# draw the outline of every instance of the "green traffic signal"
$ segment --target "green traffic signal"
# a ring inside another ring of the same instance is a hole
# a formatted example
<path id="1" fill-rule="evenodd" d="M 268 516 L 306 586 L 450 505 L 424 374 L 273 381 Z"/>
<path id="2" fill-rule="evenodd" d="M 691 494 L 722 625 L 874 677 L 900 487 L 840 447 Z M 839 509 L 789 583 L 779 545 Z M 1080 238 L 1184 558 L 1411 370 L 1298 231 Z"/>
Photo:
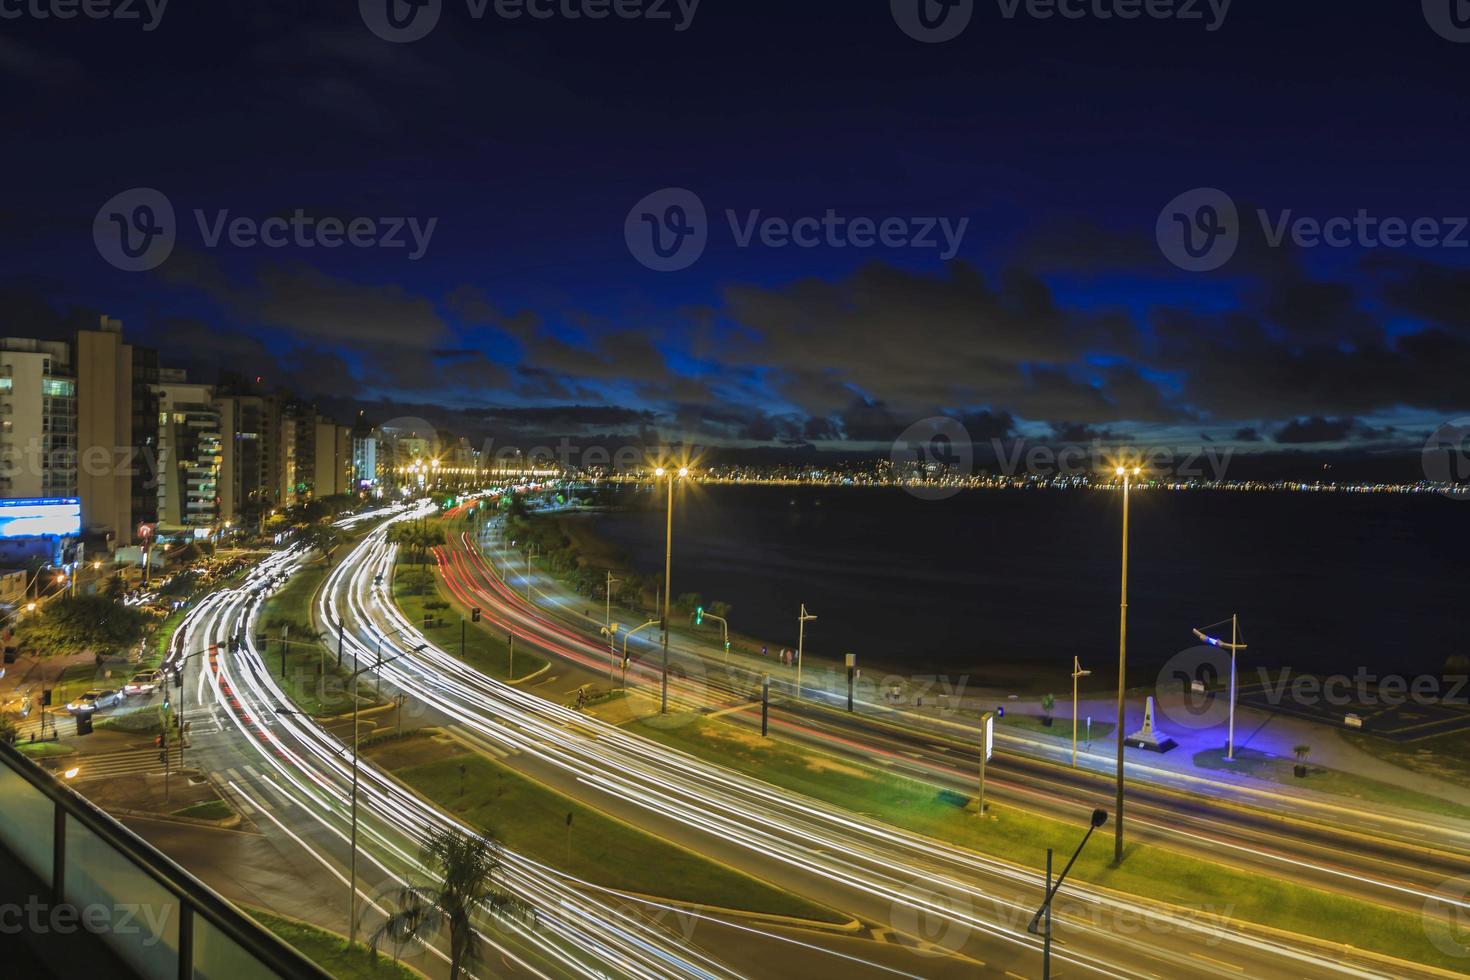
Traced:
<path id="1" fill-rule="evenodd" d="M 704 607 L 698 606 L 696 607 L 695 624 L 697 626 L 702 625 L 702 622 L 704 614 Z"/>

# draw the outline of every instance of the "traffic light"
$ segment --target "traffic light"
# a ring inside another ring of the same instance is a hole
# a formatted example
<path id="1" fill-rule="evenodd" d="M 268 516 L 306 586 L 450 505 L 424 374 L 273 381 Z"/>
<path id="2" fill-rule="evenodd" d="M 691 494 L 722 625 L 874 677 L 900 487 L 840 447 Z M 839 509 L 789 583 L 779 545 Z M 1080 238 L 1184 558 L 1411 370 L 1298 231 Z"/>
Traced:
<path id="1" fill-rule="evenodd" d="M 52 692 L 49 688 L 42 691 L 41 704 L 43 706 L 50 706 L 52 703 Z"/>
<path id="2" fill-rule="evenodd" d="M 695 613 L 695 625 L 698 626 L 702 625 L 704 614 L 704 606 L 697 606 Z"/>
<path id="3" fill-rule="evenodd" d="M 180 688 L 183 686 L 182 675 L 182 666 L 180 666 L 175 668 L 172 674 L 175 688 Z"/>
<path id="4" fill-rule="evenodd" d="M 478 623 L 481 619 L 481 609 L 478 607 L 473 607 L 471 611 L 471 621 Z"/>
<path id="5" fill-rule="evenodd" d="M 731 645 L 730 641 L 725 641 L 724 646 L 724 652 L 729 653 L 731 649 Z"/>
<path id="6" fill-rule="evenodd" d="M 155 737 L 155 748 L 162 748 L 164 739 L 164 735 L 160 734 Z"/>

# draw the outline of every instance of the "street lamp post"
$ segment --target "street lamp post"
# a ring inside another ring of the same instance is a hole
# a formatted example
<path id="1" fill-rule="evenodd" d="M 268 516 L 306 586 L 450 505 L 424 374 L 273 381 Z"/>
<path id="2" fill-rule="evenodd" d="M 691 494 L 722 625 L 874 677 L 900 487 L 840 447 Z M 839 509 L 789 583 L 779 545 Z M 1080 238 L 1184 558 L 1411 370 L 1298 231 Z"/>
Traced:
<path id="1" fill-rule="evenodd" d="M 1207 634 L 1201 629 L 1193 629 L 1194 635 L 1207 644 L 1228 649 L 1231 655 L 1231 668 L 1228 737 L 1227 746 L 1227 760 L 1234 761 L 1233 756 L 1237 691 L 1237 651 L 1247 648 L 1247 644 L 1238 642 L 1238 614 L 1231 614 L 1231 640 L 1227 643 L 1216 637 Z"/>
<path id="2" fill-rule="evenodd" d="M 1081 668 L 1079 658 L 1074 655 L 1074 667 L 1072 675 L 1073 683 L 1073 694 L 1072 703 L 1073 715 L 1072 738 L 1072 767 L 1075 768 L 1077 763 L 1078 717 L 1078 681 L 1080 677 L 1090 676 L 1092 672 Z"/>
<path id="3" fill-rule="evenodd" d="M 796 663 L 796 687 L 795 696 L 798 702 L 801 698 L 802 657 L 804 644 L 804 632 L 805 622 L 818 619 L 815 615 L 809 614 L 803 602 L 800 607 L 799 618 L 799 634 Z"/>
<path id="4" fill-rule="evenodd" d="M 1051 877 L 1052 863 L 1052 849 L 1047 850 L 1046 889 L 1044 902 L 1035 914 L 1028 926 L 1028 932 L 1034 935 L 1041 935 L 1043 939 L 1043 980 L 1050 980 L 1050 953 L 1052 932 L 1051 923 L 1051 908 L 1053 899 L 1094 830 L 1102 826 L 1108 819 L 1107 811 L 1095 808 L 1091 816 L 1089 829 L 1059 877 L 1053 882 Z M 1041 925 L 1043 918 L 1044 929 Z"/>
<path id="5" fill-rule="evenodd" d="M 1119 638 L 1119 669 L 1118 673 L 1116 747 L 1117 745 L 1116 777 L 1115 863 L 1121 864 L 1123 857 L 1125 758 L 1125 735 L 1126 639 L 1129 542 L 1129 518 L 1131 477 L 1139 475 L 1141 468 L 1118 466 L 1115 473 L 1123 479 L 1123 503 Z"/>
<path id="6" fill-rule="evenodd" d="M 379 659 L 375 665 L 364 665 L 354 672 L 349 679 L 352 691 L 353 705 L 352 772 L 350 795 L 350 818 L 349 935 L 349 945 L 356 942 L 357 928 L 357 895 L 356 878 L 358 846 L 358 778 L 359 710 L 358 685 L 361 674 L 369 670 L 380 669 L 382 665 L 404 657 L 408 653 L 400 653 L 383 660 Z M 301 712 L 284 708 L 277 708 L 275 713 L 306 716 Z M 411 652 L 422 650 L 428 644 L 421 644 Z"/>

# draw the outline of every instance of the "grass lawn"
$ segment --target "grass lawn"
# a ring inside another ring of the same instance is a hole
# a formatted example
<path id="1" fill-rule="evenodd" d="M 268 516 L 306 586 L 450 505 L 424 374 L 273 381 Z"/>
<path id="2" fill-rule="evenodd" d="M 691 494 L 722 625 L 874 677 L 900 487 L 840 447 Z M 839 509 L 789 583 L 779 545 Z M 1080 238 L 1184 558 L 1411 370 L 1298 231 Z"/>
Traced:
<path id="1" fill-rule="evenodd" d="M 284 587 L 268 600 L 260 617 L 256 642 L 259 648 L 262 633 L 267 638 L 261 654 L 267 668 L 281 683 L 288 696 L 303 712 L 316 717 L 340 715 L 351 710 L 352 704 L 348 682 L 352 673 L 350 657 L 340 668 L 336 664 L 335 638 L 323 639 L 303 633 L 304 626 L 311 622 L 311 603 L 327 572 L 326 565 L 318 563 L 307 566 L 290 579 Z M 295 624 L 288 632 L 283 665 L 281 629 L 263 625 L 279 617 Z M 371 683 L 361 683 L 359 693 L 364 708 L 381 703 L 373 694 Z"/>
<path id="2" fill-rule="evenodd" d="M 481 755 L 461 752 L 455 746 L 418 739 L 398 741 L 368 752 L 373 758 L 403 762 L 435 754 L 441 757 L 394 769 L 394 774 L 443 808 L 501 840 L 506 847 L 541 861 L 566 873 L 610 888 L 715 906 L 829 921 L 844 921 L 834 913 L 607 816 Z M 465 766 L 464 795 L 460 795 L 460 766 Z M 572 814 L 569 846 L 567 815 Z"/>
<path id="3" fill-rule="evenodd" d="M 1060 713 L 1056 714 L 1050 727 L 1044 725 L 1038 715 L 1024 714 L 1018 711 L 1008 712 L 1004 718 L 998 719 L 997 723 L 998 729 L 1003 730 L 1008 728 L 1026 732 L 1051 736 L 1070 742 L 1072 735 L 1072 721 L 1069 709 L 1064 716 Z M 1094 719 L 1091 728 L 1093 742 L 1101 741 L 1113 732 L 1116 727 L 1115 723 L 1101 721 Z M 1087 734 L 1086 718 L 1078 718 L 1078 733 L 1079 745 L 1084 744 Z"/>
<path id="4" fill-rule="evenodd" d="M 120 731 L 133 734 L 156 735 L 163 731 L 162 702 L 160 697 L 158 704 L 145 706 L 99 718 L 95 722 L 95 728 Z"/>
<path id="5" fill-rule="evenodd" d="M 1378 758 L 1409 770 L 1464 786 L 1470 787 L 1470 732 L 1451 733 L 1404 743 L 1399 743 L 1356 732 L 1342 732 L 1342 737 L 1352 746 Z"/>
<path id="6" fill-rule="evenodd" d="M 395 570 L 393 593 L 395 601 L 406 618 L 418 628 L 429 641 L 484 674 L 502 680 L 510 678 L 510 656 L 506 633 L 486 622 L 472 623 L 469 610 L 462 606 L 445 587 L 433 564 L 424 566 L 433 577 L 433 589 L 425 595 L 412 594 L 408 585 L 419 566 L 399 565 Z M 547 662 L 522 646 L 515 653 L 515 678 L 528 676 L 543 668 Z M 425 609 L 425 602 L 436 600 L 448 603 L 447 609 Z M 442 625 L 424 626 L 426 613 L 442 621 Z M 464 622 L 464 646 L 461 654 L 461 621 Z M 411 578 L 405 582 L 405 573 Z"/>
<path id="7" fill-rule="evenodd" d="M 74 754 L 76 750 L 72 746 L 57 742 L 38 742 L 32 743 L 24 741 L 19 741 L 13 746 L 26 755 L 38 758 L 64 756 Z"/>
<path id="8" fill-rule="evenodd" d="M 233 816 L 235 811 L 226 803 L 221 800 L 208 800 L 189 805 L 173 812 L 172 815 L 177 816 L 205 820 L 223 820 Z"/>
<path id="9" fill-rule="evenodd" d="M 349 949 L 345 937 L 298 921 L 281 917 L 259 909 L 247 907 L 245 911 L 282 940 L 298 950 L 332 976 L 344 980 L 423 980 L 421 975 L 383 955 L 374 953 L 360 942 Z"/>
<path id="10" fill-rule="evenodd" d="M 871 814 L 895 826 L 1033 868 L 1044 867 L 1046 848 L 1070 854 L 1086 826 L 1041 817 L 1010 806 L 993 807 L 991 820 L 980 820 L 934 787 L 757 735 L 725 723 L 704 718 L 676 718 L 673 725 L 656 717 L 628 725 L 631 731 L 749 775 L 851 811 Z M 1122 867 L 1111 867 L 1112 847 L 1100 840 L 1085 850 L 1071 874 L 1075 879 L 1180 905 L 1217 924 L 1221 916 L 1250 921 L 1458 971 L 1464 964 L 1440 952 L 1426 938 L 1420 917 L 1257 874 L 1246 873 L 1156 847 L 1136 844 L 1128 848 Z"/>
<path id="11" fill-rule="evenodd" d="M 1267 755 L 1248 749 L 1238 750 L 1234 762 L 1225 762 L 1223 748 L 1195 754 L 1193 762 L 1200 768 L 1242 773 L 1255 778 L 1374 803 L 1383 803 L 1402 808 L 1419 810 L 1470 819 L 1470 809 L 1436 797 L 1341 771 L 1308 764 L 1308 776 L 1296 777 L 1294 773 L 1295 760 Z"/>

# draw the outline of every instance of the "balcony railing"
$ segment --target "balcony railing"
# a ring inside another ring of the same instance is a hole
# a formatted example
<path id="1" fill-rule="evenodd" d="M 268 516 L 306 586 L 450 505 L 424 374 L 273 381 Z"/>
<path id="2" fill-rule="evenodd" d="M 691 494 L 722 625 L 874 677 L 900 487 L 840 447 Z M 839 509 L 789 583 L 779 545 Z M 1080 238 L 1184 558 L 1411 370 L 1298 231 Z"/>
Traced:
<path id="1" fill-rule="evenodd" d="M 328 974 L 238 910 L 188 872 L 10 746 L 0 742 L 0 799 L 4 805 L 4 819 L 0 821 L 0 858 L 8 858 L 15 873 L 0 877 L 0 902 L 31 901 L 81 911 L 71 921 L 85 923 L 86 944 L 44 935 L 26 936 L 49 958 L 84 957 L 83 948 L 106 951 L 117 961 L 118 971 L 89 959 L 73 970 L 99 976 L 123 975 L 168 980 L 207 977 L 277 977 L 325 980 Z M 22 895 L 28 885 L 41 894 Z"/>

